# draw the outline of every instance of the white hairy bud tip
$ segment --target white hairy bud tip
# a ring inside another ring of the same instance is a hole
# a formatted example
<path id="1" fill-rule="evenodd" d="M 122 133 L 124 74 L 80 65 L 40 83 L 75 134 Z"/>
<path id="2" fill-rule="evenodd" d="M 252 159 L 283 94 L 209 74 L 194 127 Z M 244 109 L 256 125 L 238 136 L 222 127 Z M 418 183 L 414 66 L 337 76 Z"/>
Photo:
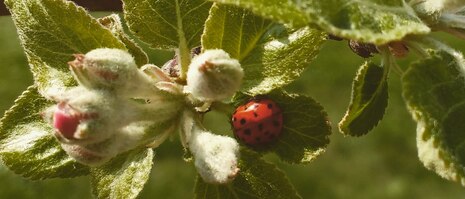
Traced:
<path id="1" fill-rule="evenodd" d="M 135 63 L 134 59 L 128 52 L 119 49 L 99 48 L 91 51 L 86 54 L 75 54 L 76 59 L 74 61 L 68 62 L 77 80 L 84 86 L 92 88 L 105 88 L 114 87 L 122 84 L 137 72 L 137 66 Z"/>
<path id="2" fill-rule="evenodd" d="M 69 62 L 70 68 L 79 84 L 90 89 L 103 89 L 117 92 L 120 96 L 134 97 L 150 95 L 150 93 L 155 93 L 158 91 L 154 85 L 157 80 L 153 80 L 147 75 L 138 69 L 133 57 L 127 52 L 121 49 L 99 48 L 91 51 L 86 54 L 75 54 L 76 60 Z"/>
<path id="3" fill-rule="evenodd" d="M 237 165 L 239 150 L 238 142 L 232 138 L 225 136 L 217 135 L 204 131 L 198 130 L 194 132 L 189 140 L 189 148 L 195 159 L 195 165 L 198 171 L 198 172 L 205 182 L 216 184 L 223 184 L 231 181 L 235 178 L 239 171 Z"/>
<path id="4" fill-rule="evenodd" d="M 185 92 L 192 94 L 192 96 L 202 101 L 220 101 L 231 97 L 239 90 L 244 74 L 240 64 L 237 60 L 230 57 L 229 54 L 222 50 L 216 49 L 218 50 L 207 50 L 203 53 L 195 57 L 189 67 L 187 75 L 187 85 L 185 88 Z"/>

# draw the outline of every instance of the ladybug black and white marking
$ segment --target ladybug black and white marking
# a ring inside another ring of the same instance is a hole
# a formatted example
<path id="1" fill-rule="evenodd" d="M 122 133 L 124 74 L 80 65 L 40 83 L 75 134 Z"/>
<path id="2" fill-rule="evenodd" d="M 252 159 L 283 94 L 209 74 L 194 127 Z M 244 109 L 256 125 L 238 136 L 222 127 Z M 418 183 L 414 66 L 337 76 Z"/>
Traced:
<path id="1" fill-rule="evenodd" d="M 281 135 L 283 124 L 283 115 L 279 106 L 273 100 L 261 98 L 262 99 L 255 99 L 251 100 L 244 105 L 237 107 L 232 117 L 233 130 L 236 138 L 248 145 L 253 146 L 262 146 L 270 143 L 276 140 Z"/>

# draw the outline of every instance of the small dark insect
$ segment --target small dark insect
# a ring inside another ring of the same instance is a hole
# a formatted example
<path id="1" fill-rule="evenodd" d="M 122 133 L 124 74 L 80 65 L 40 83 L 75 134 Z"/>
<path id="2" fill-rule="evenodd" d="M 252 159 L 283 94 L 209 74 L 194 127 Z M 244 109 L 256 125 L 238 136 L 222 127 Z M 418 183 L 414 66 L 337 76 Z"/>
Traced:
<path id="1" fill-rule="evenodd" d="M 374 44 L 366 43 L 359 42 L 354 40 L 349 40 L 348 44 L 351 50 L 355 53 L 361 57 L 366 58 L 372 57 L 373 55 L 379 53 L 378 49 L 377 48 Z"/>
<path id="2" fill-rule="evenodd" d="M 193 48 L 191 51 L 191 53 L 193 57 L 200 54 L 202 50 L 201 46 L 200 46 Z"/>
<path id="3" fill-rule="evenodd" d="M 171 77 L 172 77 L 176 78 L 180 76 L 180 67 L 178 63 L 178 57 L 176 54 L 172 59 L 168 61 L 163 65 L 161 69 L 167 74 Z M 191 51 L 191 56 L 194 57 L 200 54 L 202 48 L 200 46 L 193 48 Z"/>

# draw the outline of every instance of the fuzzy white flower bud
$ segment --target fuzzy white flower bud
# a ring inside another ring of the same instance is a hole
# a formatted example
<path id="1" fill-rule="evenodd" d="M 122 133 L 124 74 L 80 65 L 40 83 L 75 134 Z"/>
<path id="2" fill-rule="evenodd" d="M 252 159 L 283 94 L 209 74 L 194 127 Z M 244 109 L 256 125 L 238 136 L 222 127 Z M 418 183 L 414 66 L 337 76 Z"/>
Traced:
<path id="1" fill-rule="evenodd" d="M 189 67 L 187 75 L 187 85 L 185 88 L 185 92 L 192 94 L 193 97 L 203 101 L 220 101 L 231 97 L 239 90 L 244 74 L 240 64 L 237 60 L 230 57 L 229 54 L 222 50 L 216 49 L 218 50 L 207 50 L 203 53 L 195 57 Z"/>
<path id="2" fill-rule="evenodd" d="M 137 123 L 133 123 L 133 124 L 126 126 L 123 128 L 115 129 L 115 131 L 111 137 L 105 140 L 95 143 L 84 144 L 72 143 L 61 143 L 62 147 L 67 153 L 69 155 L 79 162 L 86 165 L 93 166 L 97 166 L 101 165 L 123 152 L 128 151 L 136 147 L 141 145 L 144 141 L 146 129 L 150 127 L 150 123 L 143 125 Z"/>
<path id="3" fill-rule="evenodd" d="M 58 104 L 51 107 L 46 110 L 43 115 L 55 129 L 55 135 L 65 151 L 72 157 L 82 164 L 93 166 L 101 165 L 117 155 L 124 152 L 140 146 L 156 147 L 168 137 L 174 130 L 173 126 L 176 122 L 176 118 L 182 108 L 183 98 L 177 98 L 170 96 L 159 96 L 151 103 L 144 103 L 136 102 L 130 99 L 124 99 L 116 97 L 114 93 L 104 90 L 94 89 L 90 89 L 80 86 L 69 90 L 53 98 Z"/>
<path id="4" fill-rule="evenodd" d="M 56 135 L 59 140 L 63 142 L 74 143 L 92 143 L 101 141 L 110 137 L 113 133 L 115 129 L 128 124 L 120 121 L 127 121 L 128 114 L 117 114 L 115 107 L 119 107 L 119 110 L 130 108 L 107 92 L 102 90 L 89 90 L 83 87 L 75 87 L 62 94 L 61 96 L 56 96 L 55 99 L 58 104 L 49 108 L 46 112 L 51 114 L 44 114 L 52 118 L 46 118 L 52 123 L 56 130 Z"/>
<path id="5" fill-rule="evenodd" d="M 230 182 L 235 178 L 239 171 L 237 164 L 239 152 L 239 146 L 235 139 L 226 136 L 216 135 L 206 131 L 199 130 L 194 128 L 191 136 L 189 140 L 189 148 L 193 155 L 195 160 L 195 165 L 200 175 L 206 183 L 222 184 Z"/>
<path id="6" fill-rule="evenodd" d="M 70 67 L 77 81 L 83 86 L 90 89 L 104 89 L 119 92 L 117 93 L 132 97 L 149 93 L 158 92 L 154 85 L 154 81 L 148 76 L 138 69 L 133 57 L 128 52 L 119 49 L 103 48 L 99 48 L 91 51 L 86 54 L 75 54 L 76 60 L 69 62 Z"/>

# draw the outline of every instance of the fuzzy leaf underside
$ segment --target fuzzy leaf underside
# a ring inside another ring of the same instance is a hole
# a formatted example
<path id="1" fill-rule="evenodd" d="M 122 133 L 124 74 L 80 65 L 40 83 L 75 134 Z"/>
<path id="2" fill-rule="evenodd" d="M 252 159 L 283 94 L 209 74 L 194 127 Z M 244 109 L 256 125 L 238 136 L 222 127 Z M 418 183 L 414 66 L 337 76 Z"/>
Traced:
<path id="1" fill-rule="evenodd" d="M 265 96 L 275 101 L 282 111 L 283 115 L 283 128 L 280 136 L 275 143 L 265 148 L 264 151 L 276 153 L 283 161 L 294 164 L 309 163 L 325 151 L 327 144 L 329 144 L 329 137 L 331 133 L 331 127 L 328 120 L 327 115 L 322 106 L 317 102 L 311 98 L 306 96 L 300 96 L 296 94 L 289 94 L 281 90 L 275 90 L 265 95 Z M 236 96 L 234 100 L 237 105 L 242 104 L 253 97 L 241 94 Z"/>
<path id="2" fill-rule="evenodd" d="M 342 133 L 346 135 L 359 136 L 367 134 L 370 130 L 376 126 L 383 117 L 388 103 L 388 95 L 387 70 L 372 63 L 367 62 L 361 66 L 353 82 L 352 89 L 352 95 L 350 105 L 344 117 L 339 124 L 339 128 Z"/>
<path id="3" fill-rule="evenodd" d="M 91 168 L 91 182 L 94 196 L 97 198 L 119 198 L 132 199 L 137 197 L 147 181 L 148 181 L 153 164 L 154 153 L 152 149 L 142 148 L 138 148 L 120 155 L 116 157 L 106 164 L 96 168 Z"/>
<path id="4" fill-rule="evenodd" d="M 186 43 L 187 47 L 192 48 L 200 45 L 200 39 L 205 21 L 212 3 L 202 0 L 174 0 L 170 1 L 128 0 L 123 0 L 124 5 L 123 8 L 129 29 L 144 42 L 148 43 L 151 47 L 159 49 L 176 49 L 182 43 Z"/>
<path id="5" fill-rule="evenodd" d="M 325 40 L 325 34 L 319 31 L 308 28 L 304 28 L 292 31 L 279 24 L 274 23 L 261 17 L 255 15 L 249 11 L 243 9 L 225 5 L 219 5 L 215 4 L 211 10 L 202 39 L 202 45 L 204 49 L 222 49 L 229 53 L 232 57 L 238 59 L 240 62 L 245 74 L 242 85 L 241 91 L 253 95 L 265 94 L 274 89 L 282 87 L 297 79 L 304 70 L 317 55 L 321 47 Z"/>
<path id="6" fill-rule="evenodd" d="M 239 162 L 239 166 L 240 170 L 238 176 L 230 183 L 223 185 L 216 185 L 203 182 L 202 177 L 197 177 L 195 188 L 195 192 L 194 199 L 213 199 L 217 198 L 226 199 L 260 199 L 264 198 L 275 199 L 299 199 L 300 197 L 283 172 L 279 170 L 276 166 L 267 162 L 260 158 L 259 154 L 246 150 L 241 150 L 241 159 Z"/>
<path id="7" fill-rule="evenodd" d="M 86 53 L 91 50 L 104 47 L 125 49 L 124 45 L 113 35 L 110 30 L 104 27 L 88 14 L 85 9 L 74 4 L 73 2 L 61 0 L 6 0 L 5 3 L 9 9 L 13 20 L 17 28 L 20 40 L 26 54 L 37 85 L 40 92 L 44 92 L 50 89 L 57 90 L 62 90 L 67 87 L 77 85 L 68 69 L 68 62 L 74 59 L 73 54 Z"/>
<path id="8" fill-rule="evenodd" d="M 449 53 L 444 51 L 432 52 L 431 57 L 415 63 L 407 70 L 402 79 L 403 89 L 403 94 L 409 110 L 417 123 L 417 144 L 419 156 L 425 167 L 436 172 L 439 175 L 449 180 L 458 182 L 465 186 L 465 102 L 465 61 L 460 53 Z"/>
<path id="9" fill-rule="evenodd" d="M 0 120 L 0 156 L 6 166 L 16 173 L 24 177 L 36 180 L 37 179 L 55 178 L 59 177 L 63 178 L 87 175 L 89 171 L 87 167 L 80 164 L 75 161 L 64 152 L 56 139 L 53 135 L 54 131 L 50 124 L 46 123 L 40 114 L 53 103 L 40 95 L 36 87 L 29 87 L 15 102 L 15 106 L 6 112 L 4 117 Z"/>
<path id="10" fill-rule="evenodd" d="M 136 63 L 139 67 L 144 65 L 148 63 L 149 62 L 147 54 L 143 51 L 144 50 L 124 32 L 124 29 L 120 18 L 119 15 L 115 14 L 111 14 L 111 15 L 97 19 L 104 26 L 110 30 L 125 46 L 128 50 L 128 51 L 134 58 Z"/>
<path id="11" fill-rule="evenodd" d="M 426 34 L 430 32 L 430 28 L 421 21 L 411 7 L 402 0 L 359 0 L 355 1 L 337 0 L 252 0 L 245 1 L 243 0 L 211 0 L 216 2 L 234 5 L 249 9 L 258 15 L 284 23 L 292 24 L 295 27 L 301 27 L 307 25 L 315 26 L 324 31 L 343 38 L 351 39 L 367 43 L 373 43 L 377 45 L 381 45 L 389 42 L 402 39 L 404 36 L 412 34 Z"/>

